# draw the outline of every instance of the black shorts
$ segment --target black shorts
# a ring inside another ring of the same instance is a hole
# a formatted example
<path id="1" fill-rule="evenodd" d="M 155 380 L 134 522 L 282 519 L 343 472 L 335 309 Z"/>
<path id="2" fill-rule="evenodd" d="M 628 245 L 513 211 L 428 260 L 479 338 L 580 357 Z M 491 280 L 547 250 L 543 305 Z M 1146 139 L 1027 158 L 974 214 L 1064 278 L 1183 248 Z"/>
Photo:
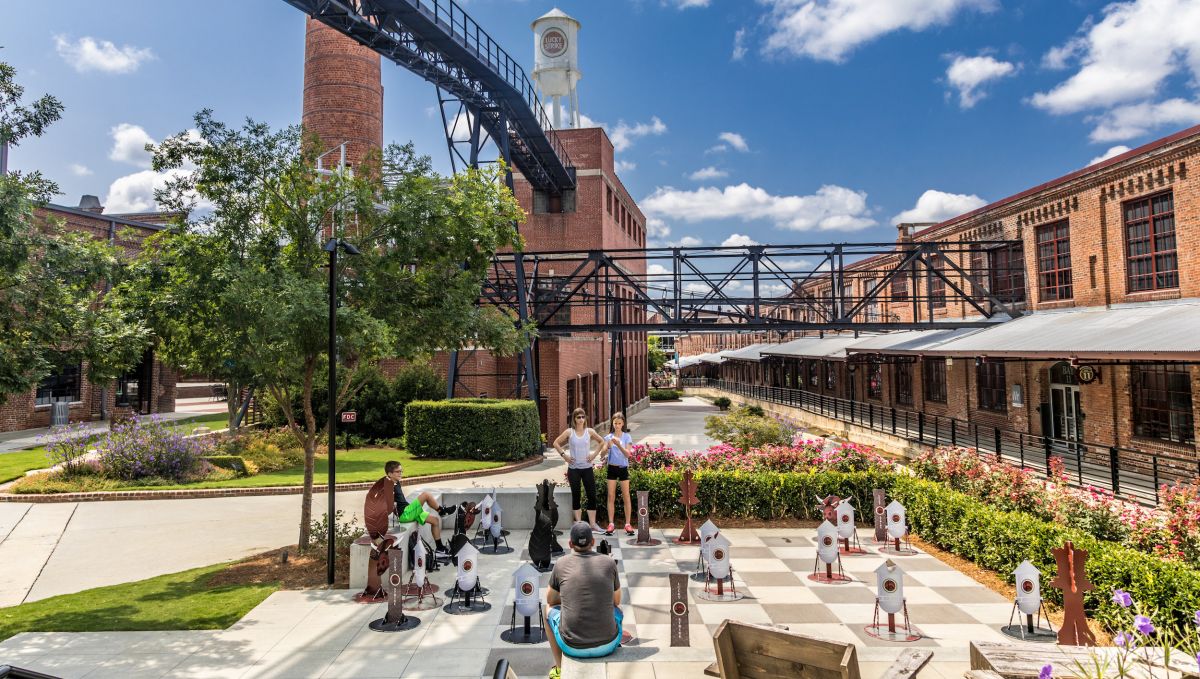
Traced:
<path id="1" fill-rule="evenodd" d="M 610 481 L 627 481 L 630 479 L 628 466 L 620 466 L 609 464 L 607 467 L 606 478 Z"/>

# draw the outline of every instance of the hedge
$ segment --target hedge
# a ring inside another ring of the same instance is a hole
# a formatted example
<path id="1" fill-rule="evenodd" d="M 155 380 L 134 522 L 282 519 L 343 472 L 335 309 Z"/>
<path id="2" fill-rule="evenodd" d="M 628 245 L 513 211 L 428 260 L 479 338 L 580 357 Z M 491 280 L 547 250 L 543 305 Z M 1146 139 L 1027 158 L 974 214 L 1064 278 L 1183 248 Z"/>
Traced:
<path id="1" fill-rule="evenodd" d="M 682 391 L 675 389 L 665 389 L 658 388 L 654 389 L 650 389 L 648 394 L 650 401 L 664 401 L 679 400 L 682 396 Z"/>
<path id="2" fill-rule="evenodd" d="M 473 399 L 453 399 L 441 401 L 412 401 L 405 407 L 406 449 L 416 457 L 451 459 L 470 459 L 495 461 L 518 460 L 540 453 L 542 449 L 539 412 L 536 403 L 527 400 Z"/>
<path id="3" fill-rule="evenodd" d="M 1005 512 L 941 484 L 891 472 L 873 471 L 844 473 L 825 470 L 803 473 L 701 471 L 695 474 L 699 504 L 692 509 L 695 517 L 754 519 L 792 518 L 816 521 L 820 515 L 815 498 L 832 494 L 852 498 L 861 521 L 869 522 L 873 488 L 881 488 L 905 505 L 912 532 L 934 545 L 1013 581 L 1012 571 L 1028 558 L 1042 573 L 1044 596 L 1060 604 L 1062 591 L 1046 586 L 1057 570 L 1051 551 L 1069 540 L 1089 553 L 1085 569 L 1095 589 L 1085 594 L 1085 610 L 1112 631 L 1128 624 L 1130 613 L 1111 601 L 1113 589 L 1127 590 L 1145 611 L 1155 611 L 1155 625 L 1187 631 L 1195 626 L 1194 612 L 1200 609 L 1200 572 L 1181 562 L 1165 560 L 1018 512 Z M 679 487 L 683 472 L 630 469 L 631 491 L 650 490 L 650 513 L 658 518 L 683 516 Z"/>

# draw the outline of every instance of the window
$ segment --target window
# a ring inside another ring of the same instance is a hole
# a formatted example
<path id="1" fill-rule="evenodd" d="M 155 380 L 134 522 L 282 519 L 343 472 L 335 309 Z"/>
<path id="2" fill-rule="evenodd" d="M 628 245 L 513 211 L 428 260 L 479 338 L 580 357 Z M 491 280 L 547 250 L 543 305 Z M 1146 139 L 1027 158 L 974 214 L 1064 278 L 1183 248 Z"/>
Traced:
<path id="1" fill-rule="evenodd" d="M 989 277 L 989 289 L 1000 301 L 1008 303 L 1021 302 L 1025 300 L 1024 260 L 1022 243 L 1016 243 L 988 250 Z"/>
<path id="2" fill-rule="evenodd" d="M 927 278 L 928 294 L 934 308 L 946 308 L 946 288 L 945 281 L 933 271 L 941 272 L 944 268 L 942 261 L 942 256 L 938 254 L 933 254 L 929 256 L 930 267 L 926 274 Z"/>
<path id="3" fill-rule="evenodd" d="M 810 360 L 808 363 L 808 382 L 811 387 L 815 388 L 819 387 L 819 364 L 817 360 Z"/>
<path id="4" fill-rule="evenodd" d="M 895 390 L 896 390 L 895 397 L 897 403 L 904 405 L 913 405 L 913 397 L 912 364 L 908 362 L 899 362 L 894 364 Z"/>
<path id="5" fill-rule="evenodd" d="M 830 361 L 826 361 L 824 365 L 825 373 L 825 386 L 826 390 L 832 391 L 836 390 L 837 382 L 837 363 Z"/>
<path id="6" fill-rule="evenodd" d="M 995 412 L 1006 412 L 1006 377 L 1005 362 L 992 362 L 982 361 L 977 364 L 976 375 L 979 408 Z"/>
<path id="7" fill-rule="evenodd" d="M 867 364 L 866 376 L 867 382 L 867 397 L 871 399 L 878 400 L 882 400 L 882 364 L 877 362 L 871 362 Z"/>
<path id="8" fill-rule="evenodd" d="M 1135 365 L 1131 367 L 1134 431 L 1136 436 L 1159 439 L 1184 444 L 1194 444 L 1194 428 L 1190 376 L 1185 367 L 1163 364 Z"/>
<path id="9" fill-rule="evenodd" d="M 37 387 L 35 398 L 35 405 L 47 405 L 59 401 L 77 402 L 81 400 L 81 368 L 80 364 L 61 367 L 41 380 Z"/>
<path id="10" fill-rule="evenodd" d="M 1156 196 L 1125 203 L 1123 207 L 1128 264 L 1127 275 L 1129 292 L 1177 288 L 1179 284 L 1172 192 L 1167 192 Z"/>
<path id="11" fill-rule="evenodd" d="M 893 301 L 905 301 L 908 297 L 908 271 L 897 271 L 890 281 L 891 289 L 891 297 Z"/>
<path id="12" fill-rule="evenodd" d="M 1073 298 L 1069 232 L 1068 219 L 1039 227 L 1036 232 L 1038 272 L 1038 284 L 1040 301 L 1068 300 Z"/>
<path id="13" fill-rule="evenodd" d="M 946 403 L 947 397 L 946 365 L 943 359 L 935 357 L 922 360 L 923 394 L 925 400 L 942 403 Z"/>
<path id="14" fill-rule="evenodd" d="M 613 214 L 613 193 L 611 187 L 606 186 L 606 205 L 607 211 L 610 216 Z"/>

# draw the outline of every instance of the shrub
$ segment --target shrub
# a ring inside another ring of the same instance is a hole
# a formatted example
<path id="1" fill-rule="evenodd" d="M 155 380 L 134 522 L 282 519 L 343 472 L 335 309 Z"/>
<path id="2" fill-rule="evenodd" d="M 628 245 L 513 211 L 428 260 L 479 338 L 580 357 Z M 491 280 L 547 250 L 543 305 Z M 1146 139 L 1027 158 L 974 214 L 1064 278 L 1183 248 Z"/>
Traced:
<path id="1" fill-rule="evenodd" d="M 631 450 L 630 462 L 634 467 L 647 470 L 656 469 L 672 470 L 751 471 L 800 472 L 826 470 L 846 472 L 891 469 L 893 464 L 868 447 L 850 444 L 826 452 L 816 441 L 802 440 L 791 446 L 779 446 L 771 445 L 746 451 L 722 443 L 705 451 L 677 453 L 664 444 L 636 445 Z"/>
<path id="2" fill-rule="evenodd" d="M 1005 511 L 938 483 L 919 479 L 897 476 L 892 486 L 892 496 L 905 505 L 912 530 L 929 542 L 1009 578 L 1021 561 L 1027 559 L 1041 570 L 1044 583 L 1054 576 L 1057 569 L 1051 551 L 1071 539 L 1078 548 L 1089 551 L 1086 572 L 1095 589 L 1085 595 L 1085 608 L 1112 630 L 1119 624 L 1122 611 L 1110 598 L 1114 588 L 1128 591 L 1138 600 L 1158 611 L 1162 625 L 1181 630 L 1194 623 L 1193 612 L 1200 608 L 1200 573 L 1186 564 L 1162 559 L 1116 543 L 1097 539 L 1080 530 L 1032 516 L 1026 513 Z M 1045 587 L 1042 591 L 1048 599 L 1061 603 L 1061 590 Z"/>
<path id="3" fill-rule="evenodd" d="M 516 460 L 540 453 L 542 449 L 538 407 L 533 401 L 489 399 L 453 399 L 440 401 L 414 401 L 406 407 L 406 442 L 408 451 L 416 457 L 491 460 Z"/>
<path id="4" fill-rule="evenodd" d="M 727 397 L 721 396 L 713 399 L 713 404 L 717 407 L 722 411 L 726 411 L 730 408 L 732 401 Z"/>
<path id="5" fill-rule="evenodd" d="M 679 400 L 683 394 L 680 390 L 672 389 L 649 389 L 649 399 L 652 401 L 664 401 Z"/>
<path id="6" fill-rule="evenodd" d="M 45 447 L 47 451 L 47 456 L 53 465 L 59 465 L 64 475 L 71 476 L 85 472 L 84 465 L 86 456 L 91 445 L 98 436 L 90 430 L 87 424 L 80 423 L 75 425 L 70 425 L 56 429 L 46 438 Z"/>
<path id="7" fill-rule="evenodd" d="M 282 450 L 276 445 L 262 441 L 251 441 L 242 451 L 240 457 L 255 468 L 257 473 L 279 471 L 299 466 L 305 463 L 303 450 L 296 448 Z"/>
<path id="8" fill-rule="evenodd" d="M 247 476 L 250 474 L 245 460 L 241 456 L 225 455 L 208 455 L 200 459 L 215 467 L 231 471 L 237 476 Z"/>
<path id="9" fill-rule="evenodd" d="M 123 480 L 140 480 L 150 477 L 159 477 L 181 482 L 193 471 L 198 459 L 206 450 L 207 444 L 204 439 L 186 438 L 157 417 L 144 418 L 136 417 L 128 421 L 114 425 L 108 434 L 98 445 L 100 463 L 106 476 Z"/>
<path id="10" fill-rule="evenodd" d="M 768 445 L 790 445 L 796 431 L 785 423 L 774 419 L 752 414 L 747 407 L 741 407 L 726 415 L 712 415 L 705 418 L 705 433 L 710 437 L 736 447 L 742 450 L 748 450 Z"/>
<path id="11" fill-rule="evenodd" d="M 350 547 L 358 537 L 362 535 L 363 531 L 357 524 L 356 516 L 352 516 L 349 521 L 344 521 L 344 510 L 335 510 L 334 517 L 334 531 L 335 553 L 339 555 L 345 555 L 349 553 Z M 309 553 L 325 554 L 328 543 L 328 514 L 324 513 L 320 519 L 310 521 L 310 532 Z"/>
<path id="12" fill-rule="evenodd" d="M 765 412 L 761 406 L 750 404 L 742 404 L 739 409 L 743 411 L 745 414 L 756 417 L 765 417 Z"/>

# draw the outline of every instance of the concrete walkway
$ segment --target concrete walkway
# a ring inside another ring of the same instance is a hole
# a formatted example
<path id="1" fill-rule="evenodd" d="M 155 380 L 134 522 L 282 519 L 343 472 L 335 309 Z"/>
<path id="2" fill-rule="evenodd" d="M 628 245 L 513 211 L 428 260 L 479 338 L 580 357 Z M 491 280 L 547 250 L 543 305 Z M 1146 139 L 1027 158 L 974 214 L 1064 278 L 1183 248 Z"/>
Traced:
<path id="1" fill-rule="evenodd" d="M 299 494 L 274 496 L 44 504 L 0 503 L 0 607 L 98 587 L 128 582 L 237 559 L 297 542 L 301 501 Z M 717 411 L 700 399 L 689 398 L 679 403 L 654 405 L 631 419 L 635 441 L 667 442 L 681 449 L 708 447 L 703 432 L 703 416 Z M 563 483 L 566 465 L 552 451 L 541 464 L 507 474 L 437 482 L 437 488 L 532 487 L 545 477 Z M 337 508 L 361 520 L 365 491 L 337 493 Z M 314 495 L 313 516 L 320 517 L 326 510 L 326 495 Z M 420 484 L 414 484 L 406 489 L 410 494 Z M 80 569 L 81 559 L 92 566 Z"/>
<path id="2" fill-rule="evenodd" d="M 41 427 L 8 432 L 0 432 L 0 453 L 13 452 L 43 445 L 53 429 L 47 427 Z M 227 409 L 225 403 L 202 399 L 184 399 L 178 402 L 176 412 L 159 414 L 162 419 L 171 421 L 195 417 L 201 415 L 223 412 Z M 88 432 L 103 432 L 109 429 L 109 421 L 96 421 L 85 423 Z"/>

